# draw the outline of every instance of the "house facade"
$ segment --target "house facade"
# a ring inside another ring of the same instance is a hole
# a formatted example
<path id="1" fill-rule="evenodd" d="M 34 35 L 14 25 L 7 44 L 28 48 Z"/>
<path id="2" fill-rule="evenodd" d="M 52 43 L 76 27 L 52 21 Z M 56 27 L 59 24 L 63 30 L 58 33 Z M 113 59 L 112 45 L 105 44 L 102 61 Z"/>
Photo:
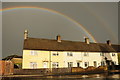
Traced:
<path id="1" fill-rule="evenodd" d="M 111 65 L 113 64 L 118 65 L 118 54 L 117 56 L 118 50 L 118 45 L 113 45 L 108 39 L 107 43 L 91 43 L 89 42 L 89 38 L 85 38 L 85 42 L 73 41 L 61 40 L 61 38 L 59 34 L 56 38 L 56 40 L 49 39 L 45 39 L 33 38 L 28 37 L 28 31 L 26 30 L 24 34 L 24 38 L 23 55 L 23 63 L 22 68 L 25 69 L 31 69 L 48 68 L 61 68 L 74 67 L 78 67 L 87 68 L 89 66 L 99 67 L 100 66 L 105 66 L 107 64 L 106 61 L 106 60 L 110 62 L 109 64 Z"/>

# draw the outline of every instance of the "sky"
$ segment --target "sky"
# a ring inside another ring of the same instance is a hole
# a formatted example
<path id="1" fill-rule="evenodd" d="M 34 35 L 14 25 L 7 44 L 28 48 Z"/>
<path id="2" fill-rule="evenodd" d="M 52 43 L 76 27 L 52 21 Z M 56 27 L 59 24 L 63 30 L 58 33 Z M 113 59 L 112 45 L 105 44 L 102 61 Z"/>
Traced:
<path id="1" fill-rule="evenodd" d="M 18 0 L 20 1 L 16 0 L 0 0 L 3 2 L 119 2 L 119 0 Z"/>
<path id="2" fill-rule="evenodd" d="M 79 41 L 83 42 L 84 41 L 84 37 L 89 37 L 91 42 L 94 42 L 94 38 L 98 43 L 104 43 L 107 41 L 106 40 L 110 39 L 112 43 L 117 44 L 118 42 L 118 3 L 116 2 L 96 2 L 92 3 L 86 2 L 87 3 L 79 2 L 3 2 L 2 5 L 3 10 L 4 10 L 2 13 L 2 37 L 3 57 L 13 54 L 20 55 L 22 55 L 23 46 L 24 36 L 24 30 L 27 29 L 29 33 L 29 37 L 40 38 L 52 39 L 56 39 L 56 35 L 61 35 L 62 39 L 65 40 L 75 41 Z M 15 8 L 13 9 L 5 10 L 3 9 L 8 8 L 10 8 L 13 7 Z M 38 8 L 32 8 L 34 7 L 40 7 Z M 14 7 L 18 7 L 20 8 L 16 8 Z M 23 7 L 24 8 L 21 8 L 19 7 Z M 25 8 L 26 5 L 27 8 Z M 29 5 L 29 9 L 28 7 Z"/>

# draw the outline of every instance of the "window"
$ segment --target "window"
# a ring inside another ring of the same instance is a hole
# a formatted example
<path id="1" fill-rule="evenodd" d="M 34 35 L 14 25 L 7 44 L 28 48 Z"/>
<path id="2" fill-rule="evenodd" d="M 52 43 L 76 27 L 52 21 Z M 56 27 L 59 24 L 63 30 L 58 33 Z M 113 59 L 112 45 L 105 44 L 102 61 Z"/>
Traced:
<path id="1" fill-rule="evenodd" d="M 73 53 L 71 52 L 67 52 L 67 56 L 73 56 Z"/>
<path id="2" fill-rule="evenodd" d="M 114 65 L 116 65 L 116 61 L 113 61 Z"/>
<path id="3" fill-rule="evenodd" d="M 38 55 L 37 52 L 38 51 L 33 51 L 32 49 L 31 54 L 32 55 Z"/>
<path id="4" fill-rule="evenodd" d="M 68 62 L 68 67 L 73 67 L 73 62 Z"/>
<path id="5" fill-rule="evenodd" d="M 112 53 L 112 56 L 115 56 L 115 53 Z"/>
<path id="6" fill-rule="evenodd" d="M 84 55 L 85 56 L 89 56 L 89 53 L 85 52 Z"/>
<path id="7" fill-rule="evenodd" d="M 100 56 L 105 56 L 105 53 L 100 53 Z"/>
<path id="8" fill-rule="evenodd" d="M 32 69 L 36 69 L 37 67 L 37 63 L 35 62 L 30 62 L 30 66 Z"/>
<path id="9" fill-rule="evenodd" d="M 105 62 L 103 60 L 101 63 L 101 66 L 105 66 Z"/>
<path id="10" fill-rule="evenodd" d="M 48 62 L 44 61 L 43 64 L 43 68 L 48 68 Z"/>
<path id="11" fill-rule="evenodd" d="M 87 67 L 89 66 L 89 62 L 85 62 L 84 64 L 86 68 Z"/>
<path id="12" fill-rule="evenodd" d="M 59 53 L 57 52 L 55 52 L 51 55 L 55 56 L 59 56 Z"/>
<path id="13" fill-rule="evenodd" d="M 53 62 L 52 65 L 53 68 L 58 68 L 59 67 L 59 63 L 57 62 Z"/>

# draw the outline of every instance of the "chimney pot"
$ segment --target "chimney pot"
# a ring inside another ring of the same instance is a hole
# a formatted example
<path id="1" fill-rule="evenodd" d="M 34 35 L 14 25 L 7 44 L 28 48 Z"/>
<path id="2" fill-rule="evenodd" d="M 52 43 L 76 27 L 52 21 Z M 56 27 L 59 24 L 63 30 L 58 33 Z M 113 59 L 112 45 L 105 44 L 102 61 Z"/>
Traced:
<path id="1" fill-rule="evenodd" d="M 107 44 L 110 45 L 111 45 L 111 41 L 109 40 L 107 40 Z"/>
<path id="2" fill-rule="evenodd" d="M 85 38 L 85 43 L 90 44 L 89 38 Z"/>
<path id="3" fill-rule="evenodd" d="M 24 39 L 27 39 L 28 37 L 28 30 L 25 30 L 24 33 Z"/>
<path id="4" fill-rule="evenodd" d="M 59 35 L 57 35 L 56 40 L 57 38 L 57 42 L 61 42 L 61 36 Z"/>

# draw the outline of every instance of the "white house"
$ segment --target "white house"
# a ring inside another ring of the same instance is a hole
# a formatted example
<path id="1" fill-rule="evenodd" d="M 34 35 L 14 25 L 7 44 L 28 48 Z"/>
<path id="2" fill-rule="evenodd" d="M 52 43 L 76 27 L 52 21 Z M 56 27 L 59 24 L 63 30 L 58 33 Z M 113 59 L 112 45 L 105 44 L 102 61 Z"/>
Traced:
<path id="1" fill-rule="evenodd" d="M 85 42 L 75 41 L 73 41 L 61 40 L 61 36 L 59 34 L 56 38 L 56 40 L 49 39 L 45 39 L 33 38 L 28 37 L 28 31 L 26 30 L 24 34 L 24 38 L 23 55 L 23 69 L 47 68 L 59 68 L 74 67 L 78 67 L 87 68 L 88 66 L 92 66 L 97 67 L 106 65 L 106 62 L 105 57 L 109 62 L 110 60 L 110 64 L 112 64 L 112 62 L 117 65 L 118 63 L 118 54 L 117 56 L 118 50 L 118 45 L 111 44 L 111 43 L 108 39 L 107 43 L 91 43 L 89 42 L 89 38 L 85 38 Z"/>

